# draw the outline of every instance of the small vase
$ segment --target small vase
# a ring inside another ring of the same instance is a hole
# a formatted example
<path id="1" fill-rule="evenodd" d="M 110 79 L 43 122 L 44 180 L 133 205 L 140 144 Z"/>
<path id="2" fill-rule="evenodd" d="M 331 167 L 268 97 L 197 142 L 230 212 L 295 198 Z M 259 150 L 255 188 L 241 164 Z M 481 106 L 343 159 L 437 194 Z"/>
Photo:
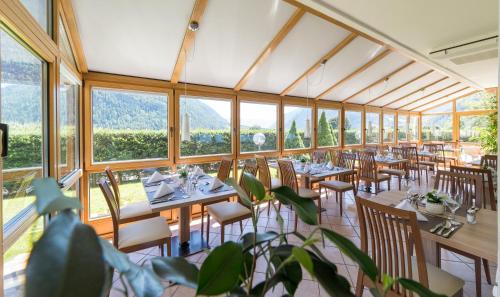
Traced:
<path id="1" fill-rule="evenodd" d="M 431 214 L 440 215 L 444 213 L 445 208 L 443 204 L 439 203 L 434 203 L 427 201 L 426 204 L 425 208 L 427 212 L 428 212 Z"/>

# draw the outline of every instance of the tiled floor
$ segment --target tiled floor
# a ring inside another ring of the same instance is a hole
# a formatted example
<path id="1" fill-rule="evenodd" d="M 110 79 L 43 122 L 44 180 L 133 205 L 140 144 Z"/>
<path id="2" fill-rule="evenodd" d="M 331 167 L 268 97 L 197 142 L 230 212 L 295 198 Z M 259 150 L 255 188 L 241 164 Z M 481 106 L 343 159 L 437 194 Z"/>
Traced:
<path id="1" fill-rule="evenodd" d="M 349 238 L 359 246 L 360 238 L 353 195 L 348 193 L 344 199 L 344 214 L 340 217 L 339 207 L 334 198 L 327 199 L 323 197 L 322 206 L 327 209 L 323 214 L 323 226 L 328 227 Z M 447 251 L 442 250 L 442 268 L 465 281 L 464 296 L 475 297 L 474 266 L 471 260 Z M 339 273 L 345 276 L 354 288 L 357 275 L 357 266 L 334 246 L 326 242 L 325 248 L 320 248 L 329 259 L 337 265 Z M 309 275 L 305 275 L 295 295 L 311 297 L 320 296 L 328 296 L 317 282 L 312 279 Z M 278 231 L 279 226 L 276 220 L 276 214 L 272 211 L 268 218 L 266 210 L 261 215 L 258 225 L 259 231 L 273 230 Z M 129 254 L 130 258 L 135 262 L 142 263 L 160 254 L 158 248 L 153 248 Z M 170 287 L 165 292 L 164 296 L 194 296 L 194 290 L 182 287 Z M 226 240 L 237 240 L 241 234 L 238 223 L 225 227 Z M 293 230 L 294 222 L 294 214 L 286 207 L 282 207 L 281 212 L 288 230 Z M 220 244 L 220 227 L 214 223 L 211 228 L 210 243 L 212 247 Z M 486 283 L 483 270 L 482 285 L 482 296 L 492 296 L 492 287 Z M 121 292 L 122 285 L 119 280 L 115 277 L 114 287 L 110 296 L 124 296 Z M 206 256 L 203 252 L 189 257 L 190 262 L 201 265 Z M 258 263 L 256 280 L 264 279 L 264 263 Z M 267 296 L 280 296 L 284 293 L 281 286 Z M 310 230 L 309 226 L 299 223 L 299 231 L 305 234 Z M 253 230 L 250 221 L 244 221 L 244 233 Z M 200 229 L 200 220 L 192 221 L 192 229 Z M 494 263 L 490 263 L 493 281 L 495 278 L 495 268 Z M 393 188 L 398 187 L 394 180 Z M 371 195 L 366 193 L 358 192 L 362 195 Z M 371 296 L 366 290 L 365 296 Z"/>

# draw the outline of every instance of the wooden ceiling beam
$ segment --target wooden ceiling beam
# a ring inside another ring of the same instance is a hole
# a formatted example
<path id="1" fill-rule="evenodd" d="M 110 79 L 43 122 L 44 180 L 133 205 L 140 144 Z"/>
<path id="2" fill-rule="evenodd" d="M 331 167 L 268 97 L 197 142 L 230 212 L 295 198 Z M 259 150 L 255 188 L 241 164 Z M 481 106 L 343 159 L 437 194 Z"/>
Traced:
<path id="1" fill-rule="evenodd" d="M 435 70 L 430 70 L 426 72 L 422 74 L 421 74 L 414 78 L 409 80 L 390 90 L 380 95 L 364 104 L 364 105 L 368 105 L 390 94 L 407 86 L 424 77 L 428 75 L 434 71 Z"/>
<path id="2" fill-rule="evenodd" d="M 412 65 L 416 63 L 417 62 L 413 60 L 408 63 L 400 67 L 392 72 L 388 74 L 376 81 L 364 88 L 355 93 L 348 97 L 342 100 L 342 102 L 346 102 L 351 99 L 377 85 L 383 82 L 388 80 L 393 76 L 403 70 Z"/>
<path id="3" fill-rule="evenodd" d="M 88 67 L 85 56 L 81 39 L 78 30 L 74 10 L 72 5 L 71 0 L 61 0 L 62 14 L 64 19 L 63 21 L 67 28 L 66 32 L 70 41 L 74 56 L 77 64 L 78 70 L 82 73 L 88 73 Z"/>
<path id="4" fill-rule="evenodd" d="M 429 97 L 444 91 L 459 84 L 460 84 L 460 82 L 456 82 L 452 84 L 440 89 L 422 97 L 416 99 L 399 107 L 398 109 L 401 109 L 408 106 L 413 104 L 417 102 L 425 99 Z"/>
<path id="5" fill-rule="evenodd" d="M 305 14 L 305 10 L 298 8 L 296 10 L 286 23 L 276 35 L 264 49 L 258 57 L 250 67 L 244 74 L 234 88 L 235 92 L 241 90 L 248 80 L 255 72 L 257 69 L 266 59 L 279 45 Z"/>
<path id="6" fill-rule="evenodd" d="M 178 83 L 184 68 L 186 61 L 186 53 L 191 49 L 195 39 L 196 32 L 189 29 L 189 24 L 192 22 L 196 22 L 200 23 L 205 10 L 209 0 L 196 0 L 188 23 L 188 27 L 185 32 L 181 47 L 179 51 L 177 59 L 174 68 L 170 81 L 175 84 Z"/>
<path id="7" fill-rule="evenodd" d="M 298 78 L 281 92 L 279 96 L 285 96 L 290 92 L 301 82 L 308 76 L 315 72 L 322 64 L 332 58 L 349 44 L 359 35 L 356 33 L 351 33 L 331 50 L 326 54 L 322 57 L 307 70 Z"/>
<path id="8" fill-rule="evenodd" d="M 446 101 L 438 104 L 434 106 L 432 106 L 421 111 L 419 112 L 425 112 L 432 109 L 437 108 L 454 101 L 471 95 L 476 93 L 480 91 L 473 91 L 466 94 L 460 96 Z M 428 102 L 427 105 L 432 103 L 433 102 Z"/>
<path id="9" fill-rule="evenodd" d="M 446 76 L 422 87 L 412 92 L 390 102 L 382 106 L 385 107 L 386 107 L 393 104 L 398 102 L 421 91 L 434 85 L 449 78 L 450 77 Z M 422 99 L 421 97 L 420 99 Z"/>
<path id="10" fill-rule="evenodd" d="M 351 79 L 358 74 L 364 71 L 374 64 L 382 59 L 386 56 L 392 51 L 388 49 L 386 49 L 381 53 L 376 56 L 366 63 L 339 81 L 335 83 L 315 98 L 317 100 L 321 99 L 324 96 L 328 94 L 337 87 L 343 84 Z"/>

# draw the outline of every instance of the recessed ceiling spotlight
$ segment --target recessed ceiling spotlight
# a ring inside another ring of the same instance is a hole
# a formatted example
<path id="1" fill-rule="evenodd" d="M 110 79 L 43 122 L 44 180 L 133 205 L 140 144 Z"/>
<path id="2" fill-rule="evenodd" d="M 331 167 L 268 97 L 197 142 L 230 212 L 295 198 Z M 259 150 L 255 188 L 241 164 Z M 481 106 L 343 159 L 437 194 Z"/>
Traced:
<path id="1" fill-rule="evenodd" d="M 189 23 L 188 28 L 189 30 L 194 32 L 198 30 L 199 28 L 199 23 L 197 21 L 193 21 Z"/>

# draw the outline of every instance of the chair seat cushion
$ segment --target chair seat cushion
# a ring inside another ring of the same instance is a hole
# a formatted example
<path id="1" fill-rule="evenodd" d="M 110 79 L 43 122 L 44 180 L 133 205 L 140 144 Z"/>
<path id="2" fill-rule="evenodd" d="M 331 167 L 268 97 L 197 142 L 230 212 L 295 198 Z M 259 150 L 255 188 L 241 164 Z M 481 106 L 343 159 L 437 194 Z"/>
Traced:
<path id="1" fill-rule="evenodd" d="M 300 197 L 307 198 L 315 199 L 320 198 L 320 193 L 317 192 L 307 188 L 303 188 L 301 186 L 298 190 L 298 194 Z"/>
<path id="2" fill-rule="evenodd" d="M 150 205 L 148 201 L 139 201 L 141 202 L 137 202 L 129 204 L 121 208 L 120 209 L 120 219 L 126 219 L 151 214 L 152 212 Z"/>
<path id="3" fill-rule="evenodd" d="M 207 211 L 214 219 L 220 223 L 232 220 L 236 218 L 248 215 L 249 216 L 251 215 L 251 211 L 247 208 L 241 204 L 237 202 L 221 202 L 207 206 Z"/>
<path id="4" fill-rule="evenodd" d="M 333 180 L 329 181 L 323 181 L 319 183 L 320 185 L 321 186 L 326 188 L 331 189 L 335 191 L 348 191 L 354 189 L 354 186 L 350 183 L 345 182 L 336 180 Z"/>
<path id="5" fill-rule="evenodd" d="M 119 237 L 118 248 L 120 249 L 137 245 L 145 243 L 151 242 L 171 237 L 172 233 L 165 218 L 160 216 L 158 217 L 152 218 L 138 221 L 133 223 L 131 223 L 119 228 Z"/>
<path id="6" fill-rule="evenodd" d="M 379 173 L 393 175 L 402 177 L 403 176 L 406 174 L 404 170 L 395 169 L 389 168 L 385 169 L 383 169 L 379 170 Z"/>
<path id="7" fill-rule="evenodd" d="M 445 295 L 446 296 L 453 296 L 461 289 L 462 289 L 465 283 L 462 279 L 458 278 L 451 274 L 433 265 L 426 263 L 428 277 L 429 287 L 430 290 L 436 293 Z M 418 282 L 418 268 L 416 258 L 412 256 L 412 269 L 413 267 L 412 278 Z"/>

